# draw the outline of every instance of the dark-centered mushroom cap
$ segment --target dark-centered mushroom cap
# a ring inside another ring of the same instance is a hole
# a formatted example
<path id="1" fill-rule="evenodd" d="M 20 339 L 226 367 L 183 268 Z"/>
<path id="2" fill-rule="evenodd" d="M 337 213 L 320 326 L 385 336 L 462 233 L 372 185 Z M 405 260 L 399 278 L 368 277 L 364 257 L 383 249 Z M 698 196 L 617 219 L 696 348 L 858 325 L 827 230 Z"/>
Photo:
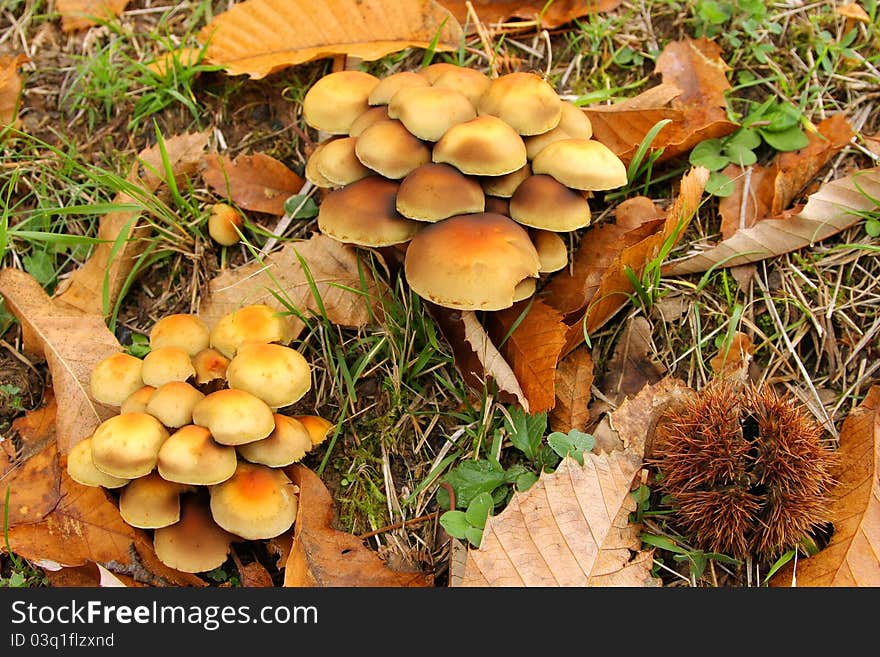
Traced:
<path id="1" fill-rule="evenodd" d="M 370 94 L 380 82 L 379 78 L 366 72 L 355 70 L 342 70 L 325 75 L 309 88 L 303 100 L 302 106 L 303 118 L 308 125 L 317 130 L 333 134 L 347 134 L 353 121 L 370 107 L 368 100 Z"/>
<path id="2" fill-rule="evenodd" d="M 512 219 L 524 225 L 559 232 L 571 231 L 590 225 L 591 215 L 589 204 L 581 192 L 568 188 L 551 176 L 544 174 L 533 174 L 519 185 L 510 200 L 509 212 Z"/>
<path id="3" fill-rule="evenodd" d="M 119 500 L 119 513 L 129 526 L 147 529 L 153 529 L 167 526 L 178 522 L 180 518 L 180 495 L 188 487 L 164 479 L 156 471 L 132 480 L 121 490 Z"/>
<path id="4" fill-rule="evenodd" d="M 453 166 L 442 163 L 427 163 L 418 168 L 403 179 L 397 193 L 396 208 L 403 216 L 419 221 L 434 222 L 454 215 L 480 212 L 484 210 L 484 193 L 480 185 L 474 178 L 466 176 Z"/>
<path id="5" fill-rule="evenodd" d="M 313 448 L 323 443 L 327 438 L 332 430 L 334 429 L 335 425 L 327 419 L 318 415 L 307 414 L 303 415 L 295 415 L 291 417 L 297 420 L 305 427 L 309 434 Z"/>
<path id="6" fill-rule="evenodd" d="M 466 310 L 499 310 L 511 306 L 515 300 L 517 285 L 529 277 L 537 277 L 539 273 L 539 258 L 525 228 L 506 216 L 492 213 L 477 213 L 468 215 L 460 215 L 426 226 L 409 244 L 404 261 L 405 275 L 411 289 L 422 297 L 442 306 Z"/>
<path id="7" fill-rule="evenodd" d="M 230 359 L 216 349 L 210 347 L 199 352 L 192 357 L 192 361 L 195 371 L 195 381 L 197 385 L 203 385 L 219 379 L 225 379 L 226 370 L 230 361 Z"/>
<path id="8" fill-rule="evenodd" d="M 401 89 L 407 87 L 426 87 L 431 85 L 430 81 L 424 76 L 412 71 L 399 71 L 381 79 L 379 83 L 372 91 L 369 96 L 368 101 L 371 106 L 378 106 L 387 105 L 393 96 Z"/>
<path id="9" fill-rule="evenodd" d="M 315 166 L 321 177 L 335 187 L 339 187 L 349 184 L 374 173 L 359 160 L 356 154 L 356 143 L 358 138 L 349 136 L 350 137 L 342 137 L 329 141 L 326 146 L 313 154 L 312 159 L 315 159 Z"/>
<path id="10" fill-rule="evenodd" d="M 169 435 L 168 430 L 158 419 L 146 413 L 132 412 L 112 416 L 101 423 L 95 430 L 91 438 L 92 461 L 97 469 L 118 478 L 132 479 L 146 475 L 155 468 L 160 447 Z"/>
<path id="11" fill-rule="evenodd" d="M 101 359 L 94 367 L 90 375 L 90 392 L 93 399 L 97 402 L 114 406 L 119 406 L 125 399 L 143 386 L 142 374 L 143 360 L 124 352 L 118 352 Z"/>
<path id="12" fill-rule="evenodd" d="M 550 175 L 567 187 L 587 191 L 596 191 L 614 189 L 624 186 L 627 182 L 626 166 L 617 155 L 601 142 L 591 139 L 564 139 L 545 146 L 532 161 L 532 173 Z"/>
<path id="13" fill-rule="evenodd" d="M 495 176 L 507 174 L 522 168 L 527 162 L 527 152 L 522 138 L 513 128 L 500 118 L 488 114 L 454 126 L 435 144 L 432 153 L 432 161 L 451 164 L 466 174 L 482 176 Z"/>
<path id="14" fill-rule="evenodd" d="M 318 225 L 322 233 L 341 242 L 372 247 L 388 246 L 408 242 L 425 224 L 404 217 L 396 210 L 396 198 L 399 182 L 378 176 L 371 176 L 328 193 L 319 206 Z"/>
<path id="15" fill-rule="evenodd" d="M 420 139 L 431 142 L 437 142 L 451 127 L 473 119 L 478 115 L 472 103 L 463 93 L 455 89 L 438 87 L 411 87 L 400 90 L 387 105 L 389 117 L 400 121 L 410 133 Z"/>
<path id="16" fill-rule="evenodd" d="M 210 485 L 219 483 L 231 477 L 235 470 L 237 463 L 236 447 L 228 445 L 223 445 L 215 441 L 209 429 L 202 426 L 190 424 L 180 428 L 170 435 L 159 450 L 157 465 L 158 473 L 166 480 L 182 484 L 197 485 Z"/>
<path id="17" fill-rule="evenodd" d="M 478 103 L 477 110 L 479 115 L 492 115 L 500 118 L 514 128 L 521 135 L 531 135 L 543 133 L 557 126 L 561 118 L 563 101 L 550 84 L 537 74 L 526 72 L 513 72 L 493 79 Z"/>
<path id="18" fill-rule="evenodd" d="M 311 388 L 311 369 L 309 363 L 301 353 L 288 346 L 271 343 L 245 345 L 240 348 L 227 367 L 226 377 L 229 387 L 244 390 L 260 398 L 272 409 L 277 409 L 294 403 L 303 397 Z"/>
<path id="19" fill-rule="evenodd" d="M 192 423 L 208 429 L 216 441 L 224 445 L 238 445 L 262 439 L 269 435 L 274 428 L 274 418 L 272 409 L 261 399 L 246 391 L 238 389 L 225 388 L 210 393 L 193 408 Z"/>
<path id="20" fill-rule="evenodd" d="M 355 149 L 356 156 L 364 166 L 386 178 L 393 179 L 401 179 L 419 166 L 431 161 L 431 149 L 418 138 L 409 132 L 399 120 L 389 119 L 376 122 L 369 126 L 356 138 Z"/>
<path id="21" fill-rule="evenodd" d="M 222 565 L 227 559 L 231 543 L 241 539 L 223 529 L 215 522 L 211 513 L 207 496 L 199 492 L 183 494 L 180 502 L 181 508 L 180 519 L 177 523 L 154 530 L 153 545 L 156 555 L 162 563 L 181 572 L 196 573 L 210 571 Z"/>

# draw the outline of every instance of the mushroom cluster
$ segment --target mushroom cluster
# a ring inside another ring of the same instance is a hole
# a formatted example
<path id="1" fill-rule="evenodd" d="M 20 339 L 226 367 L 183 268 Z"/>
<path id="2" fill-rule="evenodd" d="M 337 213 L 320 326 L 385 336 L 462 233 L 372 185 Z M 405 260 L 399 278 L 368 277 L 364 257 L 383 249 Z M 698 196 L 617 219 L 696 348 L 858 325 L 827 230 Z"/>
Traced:
<path id="1" fill-rule="evenodd" d="M 273 538 L 292 527 L 298 510 L 298 491 L 282 468 L 299 461 L 327 438 L 333 424 L 319 415 L 292 415 L 282 412 L 311 390 L 311 367 L 303 355 L 291 346 L 290 320 L 266 304 L 252 304 L 227 313 L 211 327 L 196 314 L 172 314 L 159 319 L 149 331 L 149 351 L 142 359 L 122 351 L 100 360 L 90 374 L 90 391 L 93 401 L 120 409 L 69 451 L 66 468 L 71 478 L 82 485 L 118 489 L 119 514 L 130 526 L 152 530 L 156 554 L 165 565 L 186 572 L 203 572 L 220 566 L 227 558 L 232 542 Z"/>
<path id="2" fill-rule="evenodd" d="M 445 62 L 431 64 L 416 71 L 400 71 L 381 78 L 361 70 L 343 70 L 328 74 L 311 86 L 303 100 L 303 119 L 322 136 L 306 163 L 305 176 L 314 186 L 327 190 L 317 214 L 319 231 L 342 242 L 367 247 L 405 246 L 404 273 L 410 288 L 422 297 L 443 306 L 465 310 L 500 310 L 534 294 L 541 276 L 564 268 L 568 261 L 567 245 L 560 234 L 586 227 L 591 221 L 589 198 L 594 193 L 626 185 L 626 167 L 613 151 L 592 136 L 591 121 L 577 105 L 559 96 L 550 84 L 533 72 L 513 72 L 492 79 L 480 71 Z"/>

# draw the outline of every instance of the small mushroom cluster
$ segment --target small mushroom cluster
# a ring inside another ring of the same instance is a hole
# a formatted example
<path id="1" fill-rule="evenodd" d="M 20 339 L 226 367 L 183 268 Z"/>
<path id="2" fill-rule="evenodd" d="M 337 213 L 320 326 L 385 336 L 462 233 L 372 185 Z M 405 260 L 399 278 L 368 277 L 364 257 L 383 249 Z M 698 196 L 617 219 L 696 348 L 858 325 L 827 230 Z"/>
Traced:
<path id="1" fill-rule="evenodd" d="M 311 388 L 311 368 L 304 356 L 292 347 L 289 320 L 268 305 L 253 303 L 226 314 L 211 327 L 196 314 L 171 314 L 156 321 L 149 333 L 150 351 L 142 359 L 121 351 L 99 361 L 90 374 L 90 393 L 95 402 L 118 408 L 120 412 L 103 421 L 90 436 L 74 445 L 67 457 L 67 473 L 81 485 L 118 489 L 119 512 L 128 525 L 153 531 L 154 549 L 162 563 L 185 572 L 202 572 L 218 567 L 227 559 L 232 541 L 270 539 L 289 529 L 296 519 L 299 493 L 282 468 L 299 461 L 326 438 L 333 424 L 318 415 L 290 415 L 280 412 L 302 398 Z"/>
<path id="2" fill-rule="evenodd" d="M 576 104 L 561 97 L 539 74 L 515 71 L 492 79 L 482 72 L 442 61 L 414 71 L 400 71 L 381 78 L 360 70 L 341 70 L 322 77 L 309 89 L 303 100 L 303 119 L 323 136 L 306 163 L 305 178 L 326 191 L 318 213 L 319 231 L 342 242 L 368 247 L 405 246 L 404 274 L 413 292 L 441 306 L 466 310 L 500 310 L 534 294 L 541 276 L 564 268 L 568 261 L 567 246 L 560 234 L 588 226 L 592 218 L 588 199 L 593 192 L 621 187 L 627 182 L 626 167 L 613 151 L 592 137 L 592 122 Z"/>

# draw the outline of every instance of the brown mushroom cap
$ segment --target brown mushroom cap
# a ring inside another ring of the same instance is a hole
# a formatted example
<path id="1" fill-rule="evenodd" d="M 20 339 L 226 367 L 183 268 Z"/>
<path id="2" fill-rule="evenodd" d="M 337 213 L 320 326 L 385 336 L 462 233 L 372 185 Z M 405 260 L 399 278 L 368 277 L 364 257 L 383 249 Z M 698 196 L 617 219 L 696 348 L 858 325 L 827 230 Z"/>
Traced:
<path id="1" fill-rule="evenodd" d="M 588 116 L 583 109 L 571 101 L 564 101 L 562 107 L 562 112 L 560 121 L 557 127 L 563 130 L 573 138 L 580 139 L 589 139 L 593 136 L 592 124 Z"/>
<path id="2" fill-rule="evenodd" d="M 399 120 L 406 130 L 419 139 L 436 143 L 451 127 L 473 119 L 477 116 L 473 103 L 462 93 L 456 89 L 436 87 L 408 87 L 399 91 L 388 104 L 388 113 L 390 118 Z"/>
<path id="3" fill-rule="evenodd" d="M 236 448 L 240 456 L 248 461 L 272 467 L 283 467 L 301 460 L 313 447 L 310 434 L 303 423 L 292 417 L 275 413 L 275 429 L 267 438 L 240 446 Z"/>
<path id="4" fill-rule="evenodd" d="M 372 91 L 369 96 L 368 101 L 371 106 L 387 106 L 392 97 L 401 89 L 407 87 L 426 87 L 431 84 L 426 77 L 413 71 L 400 71 L 387 76 L 381 79 L 379 83 Z"/>
<path id="5" fill-rule="evenodd" d="M 230 359 L 218 350 L 210 347 L 199 352 L 192 357 L 192 361 L 195 371 L 195 382 L 200 385 L 206 384 L 219 379 L 225 379 L 226 372 Z"/>
<path id="6" fill-rule="evenodd" d="M 311 388 L 311 369 L 309 363 L 300 352 L 288 346 L 271 343 L 243 345 L 231 360 L 226 372 L 228 387 L 244 390 L 260 398 L 273 409 L 284 407 L 294 403 L 304 396 Z"/>
<path id="7" fill-rule="evenodd" d="M 528 277 L 537 277 L 540 263 L 537 253 L 525 229 L 507 216 L 489 213 L 460 215 L 426 226 L 409 244 L 404 261 L 405 275 L 411 289 L 424 298 L 443 306 L 466 310 L 499 310 L 513 305 L 517 285 Z"/>
<path id="8" fill-rule="evenodd" d="M 560 127 L 558 127 L 541 134 L 524 137 L 524 141 L 527 151 L 527 157 L 530 161 L 534 159 L 541 150 L 550 144 L 560 140 L 572 138 L 570 134 Z"/>
<path id="9" fill-rule="evenodd" d="M 241 233 L 244 223 L 243 216 L 234 208 L 230 205 L 225 203 L 216 203 L 211 206 L 208 221 L 208 232 L 211 239 L 223 246 L 233 246 L 241 240 Z"/>
<path id="10" fill-rule="evenodd" d="M 236 447 L 221 444 L 215 441 L 210 431 L 206 427 L 190 424 L 182 427 L 170 435 L 159 450 L 157 465 L 158 472 L 164 479 L 181 484 L 200 485 L 210 485 L 219 483 L 231 477 L 237 465 Z"/>
<path id="11" fill-rule="evenodd" d="M 309 434 L 313 448 L 324 442 L 335 425 L 327 419 L 317 415 L 295 415 L 291 417 L 297 420 L 305 427 Z"/>
<path id="12" fill-rule="evenodd" d="M 305 164 L 304 175 L 305 179 L 316 187 L 323 189 L 330 189 L 337 186 L 323 176 L 318 169 L 318 163 L 321 157 L 320 153 L 330 144 L 335 141 L 345 137 L 332 137 L 317 144 L 308 156 Z"/>
<path id="13" fill-rule="evenodd" d="M 506 198 L 510 198 L 520 183 L 531 175 L 531 167 L 527 164 L 511 173 L 500 176 L 489 176 L 481 178 L 481 185 L 486 195 Z"/>
<path id="14" fill-rule="evenodd" d="M 309 88 L 303 100 L 302 107 L 303 117 L 306 123 L 313 128 L 332 134 L 347 134 L 353 121 L 370 107 L 368 100 L 370 94 L 380 81 L 377 77 L 366 72 L 355 70 L 342 70 L 325 75 Z"/>
<path id="15" fill-rule="evenodd" d="M 192 423 L 209 429 L 216 442 L 226 445 L 238 445 L 262 439 L 269 435 L 274 428 L 274 418 L 272 409 L 261 399 L 244 390 L 225 388 L 210 393 L 197 403 L 193 410 Z"/>
<path id="16" fill-rule="evenodd" d="M 119 513 L 130 526 L 146 529 L 153 529 L 167 526 L 178 522 L 180 518 L 180 495 L 187 488 L 179 483 L 168 481 L 154 471 L 144 476 L 132 480 L 121 490 L 119 501 Z"/>
<path id="17" fill-rule="evenodd" d="M 91 439 L 92 460 L 96 468 L 105 473 L 119 478 L 132 479 L 146 475 L 155 468 L 160 447 L 170 434 L 162 423 L 154 417 L 146 413 L 132 412 L 112 416 L 101 423 L 95 430 Z"/>
<path id="18" fill-rule="evenodd" d="M 144 385 L 126 398 L 120 406 L 120 413 L 135 412 L 146 412 L 146 406 L 152 394 L 156 389 L 154 386 Z"/>
<path id="19" fill-rule="evenodd" d="M 145 411 L 159 420 L 168 428 L 178 428 L 190 423 L 192 419 L 192 409 L 205 395 L 193 386 L 185 381 L 169 381 L 156 389 L 148 400 Z"/>
<path id="20" fill-rule="evenodd" d="M 298 507 L 297 488 L 282 470 L 240 460 L 234 475 L 223 483 L 210 487 L 210 503 L 212 515 L 219 526 L 245 539 L 254 540 L 273 538 L 288 530 L 295 521 Z"/>
<path id="21" fill-rule="evenodd" d="M 396 198 L 399 182 L 378 176 L 370 176 L 328 194 L 319 206 L 318 221 L 319 230 L 324 234 L 341 242 L 364 246 L 379 247 L 407 242 L 423 227 L 422 223 L 405 217 L 396 210 Z"/>
<path id="22" fill-rule="evenodd" d="M 154 530 L 153 545 L 156 555 L 162 563 L 181 572 L 198 573 L 212 570 L 222 565 L 227 559 L 231 543 L 239 538 L 216 525 L 210 510 L 209 503 L 200 493 L 184 494 L 180 502 L 181 508 L 180 519 L 177 523 Z"/>
<path id="23" fill-rule="evenodd" d="M 90 436 L 74 444 L 67 456 L 66 470 L 71 479 L 82 485 L 93 487 L 103 487 L 109 489 L 115 489 L 126 485 L 131 479 L 116 477 L 105 473 L 97 469 L 94 465 L 92 457 L 91 437 Z"/>
<path id="24" fill-rule="evenodd" d="M 316 159 L 315 165 L 319 174 L 333 186 L 344 186 L 374 173 L 359 160 L 355 151 L 358 138 L 349 136 L 337 138 L 327 142 L 326 147 L 315 153 L 312 158 Z"/>
<path id="25" fill-rule="evenodd" d="M 534 173 L 551 175 L 562 184 L 573 189 L 595 191 L 614 189 L 623 186 L 627 183 L 626 167 L 620 158 L 601 142 L 591 139 L 576 139 L 572 138 L 556 141 L 544 147 L 532 161 L 532 169 Z"/>
<path id="26" fill-rule="evenodd" d="M 153 386 L 157 388 L 170 381 L 185 381 L 196 374 L 189 353 L 180 347 L 165 346 L 152 349 L 143 359 L 141 376 L 144 384 Z"/>
<path id="27" fill-rule="evenodd" d="M 356 139 L 355 148 L 356 156 L 364 166 L 386 178 L 393 179 L 401 179 L 419 166 L 431 161 L 431 152 L 429 147 L 408 131 L 400 121 L 393 119 L 388 119 L 375 122 L 364 130 Z"/>
<path id="28" fill-rule="evenodd" d="M 90 392 L 93 399 L 97 402 L 114 406 L 119 406 L 126 398 L 144 385 L 142 378 L 143 360 L 121 351 L 101 359 L 94 367 L 90 375 Z"/>
<path id="29" fill-rule="evenodd" d="M 368 127 L 377 121 L 389 119 L 387 105 L 379 105 L 381 106 L 372 107 L 357 118 L 352 124 L 349 133 L 350 136 L 357 137 Z"/>
<path id="30" fill-rule="evenodd" d="M 455 64 L 447 62 L 436 62 L 415 71 L 416 73 L 423 76 L 432 84 L 435 82 L 438 77 L 444 73 L 452 71 L 457 71 L 460 67 Z"/>
<path id="31" fill-rule="evenodd" d="M 563 101 L 550 84 L 538 75 L 530 72 L 512 72 L 491 80 L 490 84 L 478 102 L 477 111 L 479 115 L 493 115 L 503 120 L 521 135 L 533 135 L 546 132 L 557 126 L 561 118 Z"/>
<path id="32" fill-rule="evenodd" d="M 228 313 L 220 318 L 211 330 L 210 341 L 212 347 L 228 358 L 232 358 L 241 345 L 251 343 L 268 343 L 272 342 L 284 344 L 290 343 L 292 332 L 289 319 L 281 312 L 266 304 L 250 304 Z"/>
<path id="33" fill-rule="evenodd" d="M 540 273 L 549 273 L 561 270 L 568 265 L 568 249 L 566 244 L 562 237 L 556 232 L 548 230 L 534 228 L 529 231 L 531 239 L 537 250 L 541 264 L 539 269 Z"/>
<path id="34" fill-rule="evenodd" d="M 510 200 L 510 217 L 519 223 L 531 227 L 560 232 L 575 230 L 589 225 L 591 218 L 589 203 L 580 192 L 570 189 L 551 176 L 544 174 L 534 174 L 520 184 Z"/>
<path id="35" fill-rule="evenodd" d="M 480 99 L 491 83 L 490 78 L 483 72 L 467 67 L 454 67 L 441 70 L 433 79 L 432 86 L 439 88 L 447 88 L 454 89 L 461 93 L 471 101 L 472 105 L 476 108 Z"/>
<path id="36" fill-rule="evenodd" d="M 509 198 L 501 197 L 486 194 L 485 199 L 485 207 L 484 212 L 504 215 L 509 217 Z"/>
<path id="37" fill-rule="evenodd" d="M 407 217 L 419 221 L 434 222 L 458 214 L 483 212 L 485 202 L 483 190 L 476 180 L 463 174 L 453 166 L 442 163 L 428 163 L 419 167 L 403 179 L 397 192 L 396 205 L 398 212 Z"/>
<path id="38" fill-rule="evenodd" d="M 527 152 L 521 136 L 509 125 L 497 116 L 485 115 L 451 127 L 435 145 L 432 152 L 432 161 L 437 162 L 444 162 L 454 166 L 464 173 L 481 176 L 494 176 L 507 174 L 517 170 L 527 164 Z"/>

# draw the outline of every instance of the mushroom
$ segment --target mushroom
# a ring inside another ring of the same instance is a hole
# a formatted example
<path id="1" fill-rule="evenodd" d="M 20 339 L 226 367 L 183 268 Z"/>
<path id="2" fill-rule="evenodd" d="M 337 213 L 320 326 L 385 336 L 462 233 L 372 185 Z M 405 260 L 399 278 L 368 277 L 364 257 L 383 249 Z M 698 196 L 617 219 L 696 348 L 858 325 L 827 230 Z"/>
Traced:
<path id="1" fill-rule="evenodd" d="M 154 471 L 144 476 L 132 480 L 121 490 L 119 501 L 119 512 L 126 523 L 134 527 L 145 529 L 154 529 L 167 526 L 178 522 L 180 518 L 180 495 L 187 487 L 165 479 Z"/>
<path id="2" fill-rule="evenodd" d="M 495 116 L 503 120 L 522 136 L 544 133 L 556 127 L 561 119 L 563 102 L 552 86 L 537 74 L 529 72 L 512 72 L 491 80 L 490 84 L 478 102 L 477 111 L 479 116 L 490 115 Z"/>
<path id="3" fill-rule="evenodd" d="M 442 306 L 465 310 L 498 310 L 509 307 L 515 302 L 517 285 L 527 278 L 538 276 L 540 263 L 538 255 L 525 228 L 506 216 L 492 213 L 478 213 L 466 215 L 458 215 L 437 223 L 429 224 L 410 242 L 404 260 L 405 276 L 412 290 L 422 297 Z"/>
<path id="4" fill-rule="evenodd" d="M 311 388 L 311 369 L 307 360 L 296 350 L 288 346 L 271 343 L 269 344 L 251 344 L 242 346 L 231 360 L 226 372 L 226 379 L 230 388 L 244 390 L 263 400 L 270 408 L 277 409 L 294 403 L 304 396 Z"/>
<path id="5" fill-rule="evenodd" d="M 485 207 L 484 212 L 504 215 L 509 217 L 509 199 L 507 198 L 487 194 L 485 197 Z"/>
<path id="6" fill-rule="evenodd" d="M 432 84 L 436 81 L 436 79 L 444 73 L 458 70 L 460 67 L 455 64 L 447 62 L 436 62 L 423 67 L 415 72 L 423 76 Z"/>
<path id="7" fill-rule="evenodd" d="M 454 215 L 483 212 L 485 200 L 483 190 L 477 181 L 463 174 L 453 166 L 442 163 L 428 163 L 421 166 L 405 177 L 401 182 L 397 192 L 396 205 L 398 212 L 408 218 L 420 221 L 435 222 Z"/>
<path id="8" fill-rule="evenodd" d="M 464 173 L 481 176 L 498 176 L 514 172 L 527 164 L 526 148 L 521 136 L 509 125 L 498 117 L 486 115 L 461 123 L 450 128 L 434 146 L 432 153 L 432 162 L 444 162 L 454 166 Z"/>
<path id="9" fill-rule="evenodd" d="M 567 187 L 587 191 L 609 190 L 623 186 L 627 183 L 626 167 L 620 158 L 609 148 L 597 140 L 572 138 L 556 141 L 543 148 L 532 161 L 532 172 L 538 174 L 548 174 Z"/>
<path id="10" fill-rule="evenodd" d="M 237 456 L 235 447 L 221 444 L 215 441 L 209 429 L 202 426 L 190 424 L 182 427 L 170 435 L 159 450 L 157 464 L 158 473 L 166 480 L 180 484 L 199 485 L 210 485 L 219 483 L 231 477 L 237 465 Z"/>
<path id="11" fill-rule="evenodd" d="M 587 226 L 591 220 L 591 213 L 588 201 L 584 197 L 582 193 L 567 187 L 548 174 L 534 174 L 520 184 L 510 199 L 509 209 L 510 217 L 519 223 L 527 226 L 560 232 L 570 231 Z"/>
<path id="12" fill-rule="evenodd" d="M 178 313 L 165 316 L 155 322 L 149 333 L 149 344 L 151 349 L 156 349 L 162 347 L 176 347 L 184 350 L 191 356 L 209 346 L 210 328 L 198 315 L 183 313 Z"/>
<path id="13" fill-rule="evenodd" d="M 371 106 L 387 106 L 392 97 L 402 88 L 411 87 L 426 87 L 431 85 L 430 81 L 425 77 L 413 71 L 401 71 L 382 78 L 369 95 L 368 102 Z"/>
<path id="14" fill-rule="evenodd" d="M 127 397 L 121 404 L 119 409 L 120 413 L 135 412 L 146 412 L 146 406 L 152 393 L 157 389 L 153 386 L 148 385 L 144 385 Z"/>
<path id="15" fill-rule="evenodd" d="M 568 264 L 568 249 L 566 243 L 558 233 L 550 230 L 532 228 L 529 233 L 538 253 L 540 261 L 539 273 L 549 273 L 561 270 Z"/>
<path id="16" fill-rule="evenodd" d="M 211 206 L 208 221 L 208 234 L 214 241 L 223 246 L 233 246 L 241 240 L 241 233 L 244 222 L 242 215 L 230 205 L 225 203 L 216 203 Z"/>
<path id="17" fill-rule="evenodd" d="M 159 420 L 167 427 L 176 429 L 192 422 L 192 411 L 195 406 L 205 395 L 192 385 L 184 381 L 169 381 L 156 388 L 150 397 L 146 405 L 145 411 Z"/>
<path id="18" fill-rule="evenodd" d="M 103 487 L 109 489 L 119 488 L 126 485 L 131 479 L 116 477 L 105 473 L 95 467 L 92 457 L 92 441 L 90 436 L 76 443 L 70 450 L 67 456 L 66 470 L 71 479 L 82 485 L 93 487 Z"/>
<path id="19" fill-rule="evenodd" d="M 240 460 L 234 475 L 225 482 L 209 487 L 211 512 L 216 523 L 221 527 L 247 540 L 255 540 L 273 538 L 288 530 L 295 521 L 298 507 L 297 488 L 282 470 Z"/>
<path id="20" fill-rule="evenodd" d="M 402 178 L 421 165 L 431 161 L 431 151 L 429 147 L 408 131 L 404 124 L 395 119 L 377 121 L 362 131 L 356 139 L 355 148 L 356 157 L 364 166 L 386 178 L 398 180 Z"/>
<path id="21" fill-rule="evenodd" d="M 185 381 L 196 374 L 188 352 L 180 347 L 168 346 L 153 348 L 143 359 L 141 376 L 144 384 L 153 386 L 157 388 L 170 381 Z"/>
<path id="22" fill-rule="evenodd" d="M 305 427 L 309 434 L 312 444 L 312 449 L 324 442 L 335 425 L 327 419 L 317 415 L 307 414 L 303 415 L 293 415 L 291 417 L 299 422 Z"/>
<path id="23" fill-rule="evenodd" d="M 288 344 L 292 338 L 292 330 L 288 319 L 279 311 L 266 304 L 250 304 L 228 313 L 220 318 L 211 330 L 210 346 L 228 358 L 232 358 L 241 345 L 251 343 L 275 343 Z"/>
<path id="24" fill-rule="evenodd" d="M 490 78 L 483 72 L 467 67 L 456 66 L 442 70 L 434 77 L 432 84 L 435 88 L 447 88 L 456 90 L 464 95 L 476 109 L 480 99 L 490 84 Z"/>
<path id="25" fill-rule="evenodd" d="M 350 136 L 357 137 L 368 127 L 377 121 L 389 119 L 387 105 L 380 105 L 371 108 L 359 116 L 352 124 L 349 133 Z"/>
<path id="26" fill-rule="evenodd" d="M 221 566 L 227 559 L 231 543 L 239 538 L 217 525 L 211 513 L 208 500 L 201 493 L 184 494 L 180 502 L 181 508 L 180 519 L 177 523 L 154 530 L 153 545 L 156 555 L 163 564 L 179 571 L 193 573 L 209 571 Z"/>
<path id="27" fill-rule="evenodd" d="M 310 159 L 316 160 L 315 165 L 319 174 L 333 186 L 344 186 L 374 173 L 359 160 L 355 150 L 358 137 L 339 137 L 328 142 L 326 147 L 315 153 Z"/>
<path id="28" fill-rule="evenodd" d="M 406 218 L 396 210 L 396 198 L 399 182 L 379 176 L 370 176 L 328 194 L 319 206 L 318 221 L 319 230 L 324 234 L 341 242 L 372 247 L 382 247 L 407 242 L 423 227 L 423 223 Z"/>
<path id="29" fill-rule="evenodd" d="M 226 369 L 231 360 L 224 355 L 218 350 L 210 347 L 200 351 L 192 357 L 192 361 L 195 371 L 195 382 L 199 385 L 204 385 L 219 379 L 225 379 Z"/>
<path id="30" fill-rule="evenodd" d="M 318 169 L 318 163 L 321 157 L 320 153 L 335 141 L 345 137 L 332 137 L 317 144 L 307 158 L 304 171 L 304 176 L 306 180 L 316 187 L 323 189 L 328 189 L 336 187 L 333 183 L 323 176 Z"/>
<path id="31" fill-rule="evenodd" d="M 399 120 L 411 134 L 419 139 L 436 143 L 451 127 L 473 119 L 477 116 L 473 103 L 460 91 L 450 88 L 428 87 L 410 87 L 401 90 L 392 98 L 388 105 L 388 114 L 390 118 Z"/>
<path id="32" fill-rule="evenodd" d="M 259 440 L 268 436 L 274 428 L 273 411 L 263 400 L 244 390 L 229 388 L 225 388 L 210 393 L 197 403 L 193 410 L 192 423 L 209 429 L 216 441 L 224 445 L 237 445 Z"/>
<path id="33" fill-rule="evenodd" d="M 484 193 L 487 195 L 505 198 L 510 198 L 519 185 L 523 181 L 532 174 L 530 166 L 527 164 L 519 169 L 510 173 L 499 176 L 489 176 L 481 178 L 481 183 Z"/>
<path id="34" fill-rule="evenodd" d="M 271 467 L 283 467 L 299 461 L 311 450 L 313 446 L 310 433 L 303 423 L 292 417 L 275 413 L 275 429 L 267 438 L 236 447 L 238 454 L 249 462 L 261 464 Z"/>
<path id="35" fill-rule="evenodd" d="M 530 278 L 523 279 L 516 287 L 513 294 L 513 304 L 524 300 L 532 296 L 535 292 L 537 285 L 537 279 L 533 277 L 528 277 Z"/>
<path id="36" fill-rule="evenodd" d="M 562 114 L 559 124 L 553 129 L 541 134 L 524 137 L 527 150 L 528 159 L 532 160 L 544 147 L 556 141 L 569 138 L 588 139 L 592 138 L 592 124 L 586 113 L 579 107 L 570 101 L 564 101 L 562 107 Z"/>
<path id="37" fill-rule="evenodd" d="M 156 467 L 158 452 L 162 444 L 169 436 L 168 430 L 158 419 L 146 413 L 132 412 L 112 416 L 101 423 L 95 430 L 91 438 L 91 450 L 93 463 L 98 470 L 118 478 L 132 479 L 146 475 Z"/>
<path id="38" fill-rule="evenodd" d="M 332 134 L 347 134 L 353 121 L 370 107 L 368 100 L 370 94 L 380 81 L 377 77 L 366 72 L 355 70 L 342 70 L 325 75 L 310 87 L 303 99 L 302 110 L 304 121 L 314 129 Z"/>
<path id="39" fill-rule="evenodd" d="M 117 352 L 100 360 L 93 368 L 90 375 L 90 392 L 93 399 L 97 402 L 114 406 L 119 406 L 130 395 L 143 386 L 142 374 L 143 360 L 124 352 Z"/>

